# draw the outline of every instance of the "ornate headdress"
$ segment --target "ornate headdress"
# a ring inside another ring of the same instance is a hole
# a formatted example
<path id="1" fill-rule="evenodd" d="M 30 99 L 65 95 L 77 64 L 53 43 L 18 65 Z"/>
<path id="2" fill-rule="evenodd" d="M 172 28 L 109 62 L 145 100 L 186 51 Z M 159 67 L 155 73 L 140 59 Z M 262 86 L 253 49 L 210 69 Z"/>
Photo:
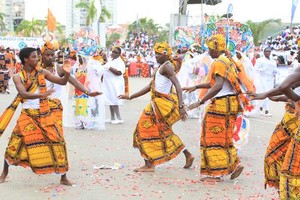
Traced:
<path id="1" fill-rule="evenodd" d="M 156 43 L 154 47 L 154 51 L 157 53 L 163 54 L 161 53 L 166 53 L 166 56 L 167 54 L 170 59 L 172 56 L 172 48 L 165 42 L 161 43 Z"/>
<path id="2" fill-rule="evenodd" d="M 56 51 L 59 47 L 59 43 L 56 41 L 50 42 L 52 41 L 46 41 L 45 44 L 41 47 L 41 51 L 42 55 L 46 50 L 52 50 Z"/>
<path id="3" fill-rule="evenodd" d="M 206 43 L 208 48 L 212 50 L 220 51 L 224 51 L 226 48 L 226 41 L 224 36 L 220 34 L 215 34 L 217 35 L 213 35 L 209 38 L 208 39 Z"/>

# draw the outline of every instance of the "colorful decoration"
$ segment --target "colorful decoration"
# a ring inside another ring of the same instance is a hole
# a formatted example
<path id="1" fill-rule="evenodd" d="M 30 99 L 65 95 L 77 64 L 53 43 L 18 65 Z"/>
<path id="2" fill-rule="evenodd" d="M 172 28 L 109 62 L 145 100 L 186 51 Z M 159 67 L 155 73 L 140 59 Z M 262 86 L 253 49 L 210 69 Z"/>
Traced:
<path id="1" fill-rule="evenodd" d="M 175 45 L 176 47 L 177 45 L 178 49 L 182 49 L 184 47 L 188 48 L 191 44 L 198 43 L 200 43 L 201 39 L 197 33 L 201 32 L 200 31 L 200 27 L 198 26 L 194 27 L 177 27 L 177 28 L 174 33 Z"/>
<path id="2" fill-rule="evenodd" d="M 243 52 L 247 52 L 248 51 L 254 47 L 252 33 L 248 25 L 240 23 L 241 22 L 236 22 L 232 19 L 226 20 L 228 19 L 222 19 L 214 23 L 209 23 L 205 26 L 203 26 L 203 28 L 199 34 L 200 36 L 201 34 L 201 41 L 202 47 L 205 51 L 206 50 L 208 49 L 205 43 L 205 40 L 211 36 L 216 34 L 220 34 L 224 35 L 227 40 L 227 49 L 229 49 L 233 55 L 235 54 L 236 50 Z M 226 33 L 228 33 L 228 37 L 226 37 Z"/>
<path id="3" fill-rule="evenodd" d="M 86 56 L 91 56 L 95 54 L 100 43 L 100 40 L 98 35 L 90 28 L 86 27 L 87 28 L 80 28 L 82 29 L 78 32 L 76 32 L 68 37 L 68 44 L 71 51 L 76 51 L 78 54 Z"/>
<path id="4" fill-rule="evenodd" d="M 250 121 L 246 118 L 241 115 L 239 115 L 236 120 L 235 127 L 233 135 L 233 138 L 235 147 L 239 149 L 244 145 L 248 143 L 249 132 L 250 128 Z"/>
<path id="5" fill-rule="evenodd" d="M 203 26 L 187 27 L 177 27 L 174 33 L 175 45 L 180 49 L 183 47 L 189 47 L 192 43 L 197 43 L 201 44 L 203 50 L 208 50 L 208 49 L 205 43 L 206 39 L 215 34 L 220 34 L 224 35 L 227 40 L 227 49 L 229 49 L 234 56 L 236 51 L 237 50 L 242 52 L 246 52 L 250 50 L 254 47 L 252 33 L 248 25 L 240 23 L 241 22 L 236 22 L 232 19 L 226 20 L 228 19 L 224 18 L 214 22 L 214 17 L 208 23 Z M 226 33 L 228 33 L 228 37 L 226 37 Z"/>

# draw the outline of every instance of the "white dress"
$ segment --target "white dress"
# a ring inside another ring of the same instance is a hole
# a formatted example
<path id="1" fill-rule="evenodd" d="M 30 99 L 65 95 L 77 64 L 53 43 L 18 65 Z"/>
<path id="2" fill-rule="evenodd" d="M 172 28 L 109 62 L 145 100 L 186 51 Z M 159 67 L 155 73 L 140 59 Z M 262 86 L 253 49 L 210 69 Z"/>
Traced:
<path id="1" fill-rule="evenodd" d="M 103 89 L 107 104 L 110 105 L 121 105 L 123 104 L 123 100 L 118 99 L 117 97 L 125 93 L 125 84 L 124 80 L 123 75 L 125 72 L 125 64 L 122 59 L 119 56 L 117 59 L 111 60 L 106 63 L 104 67 L 105 71 L 104 72 L 103 85 Z M 114 68 L 122 73 L 122 75 L 118 76 L 114 74 L 109 70 L 107 69 L 110 67 Z"/>

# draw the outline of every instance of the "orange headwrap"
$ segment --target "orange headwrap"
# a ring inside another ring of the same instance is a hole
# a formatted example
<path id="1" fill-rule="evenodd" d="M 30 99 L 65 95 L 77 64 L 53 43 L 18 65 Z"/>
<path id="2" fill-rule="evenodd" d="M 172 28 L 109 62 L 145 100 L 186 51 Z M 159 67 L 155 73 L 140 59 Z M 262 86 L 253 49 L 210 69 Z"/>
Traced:
<path id="1" fill-rule="evenodd" d="M 59 47 L 59 45 L 57 41 L 52 41 L 54 42 L 48 41 L 44 42 L 46 43 L 41 47 L 41 51 L 42 55 L 46 50 L 52 50 L 56 51 Z"/>
<path id="2" fill-rule="evenodd" d="M 220 34 L 215 34 L 217 35 L 212 35 L 206 42 L 207 45 L 209 49 L 219 51 L 224 51 L 226 48 L 226 41 L 224 36 Z"/>
<path id="3" fill-rule="evenodd" d="M 154 47 L 154 51 L 157 53 L 161 53 L 159 54 L 166 53 L 170 59 L 171 57 L 172 59 L 172 48 L 165 42 L 161 43 L 156 43 Z"/>

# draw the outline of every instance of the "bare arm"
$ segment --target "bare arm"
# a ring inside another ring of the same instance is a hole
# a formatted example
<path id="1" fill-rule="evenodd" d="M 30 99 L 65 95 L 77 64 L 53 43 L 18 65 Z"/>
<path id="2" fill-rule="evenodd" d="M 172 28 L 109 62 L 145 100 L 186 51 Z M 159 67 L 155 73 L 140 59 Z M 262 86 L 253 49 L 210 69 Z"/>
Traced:
<path id="1" fill-rule="evenodd" d="M 37 99 L 46 97 L 52 94 L 55 90 L 51 89 L 46 91 L 45 93 L 41 94 L 36 94 L 26 91 L 26 89 L 23 84 L 19 75 L 17 75 L 13 77 L 13 80 L 15 85 L 18 92 L 21 97 L 21 98 L 26 99 Z"/>
<path id="2" fill-rule="evenodd" d="M 218 75 L 216 75 L 215 82 L 215 83 L 200 101 L 197 102 L 192 104 L 189 106 L 189 110 L 193 109 L 200 106 L 202 104 L 206 101 L 212 98 L 221 91 L 223 84 L 225 80 L 224 78 Z"/>
<path id="3" fill-rule="evenodd" d="M 287 77 L 279 87 L 279 88 L 282 92 L 285 95 L 289 98 L 294 101 L 298 101 L 300 100 L 300 96 L 295 93 L 292 89 L 292 86 L 295 84 L 299 82 L 300 78 L 300 67 L 297 67 L 295 71 Z"/>
<path id="4" fill-rule="evenodd" d="M 151 87 L 151 83 L 149 84 L 145 87 L 139 91 L 129 96 L 127 95 L 119 95 L 118 98 L 120 99 L 124 99 L 131 100 L 135 98 L 137 98 L 144 95 L 145 94 L 149 92 Z"/>
<path id="5" fill-rule="evenodd" d="M 80 82 L 75 78 L 71 76 L 70 75 L 68 82 L 74 86 L 75 88 L 84 93 L 88 95 L 89 96 L 93 96 L 91 97 L 97 96 L 102 94 L 103 93 L 98 91 L 94 91 L 92 92 L 88 90 L 90 89 L 88 89 Z M 61 66 L 57 66 L 57 71 L 59 76 L 62 77 L 64 74 L 64 72 Z"/>
<path id="6" fill-rule="evenodd" d="M 179 108 L 179 112 L 183 121 L 186 120 L 187 116 L 186 110 L 185 110 L 182 98 L 182 89 L 178 80 L 175 74 L 173 67 L 171 63 L 166 63 L 165 66 L 162 66 L 161 74 L 170 79 L 174 86 L 175 86 L 176 92 L 178 98 Z M 158 71 L 157 73 L 159 73 Z"/>
<path id="7" fill-rule="evenodd" d="M 221 91 L 223 84 L 225 80 L 224 78 L 218 75 L 216 75 L 215 82 L 215 83 L 208 91 L 202 99 L 202 102 L 204 102 L 212 98 Z"/>
<path id="8" fill-rule="evenodd" d="M 88 91 L 88 89 L 80 82 L 76 79 L 74 77 L 70 76 L 68 82 L 74 86 L 75 88 L 84 93 L 87 93 Z M 61 66 L 57 66 L 57 72 L 60 77 L 63 77 L 64 76 L 64 72 Z"/>
<path id="9" fill-rule="evenodd" d="M 110 67 L 107 69 L 113 73 L 113 74 L 117 76 L 121 76 L 122 74 L 122 72 L 117 70 L 118 69 L 112 68 L 114 67 Z"/>
<path id="10" fill-rule="evenodd" d="M 188 87 L 183 87 L 182 90 L 187 92 L 190 93 L 196 90 L 196 89 L 205 88 L 211 88 L 211 86 L 209 82 L 205 82 L 207 83 L 202 83 L 194 86 Z"/>

